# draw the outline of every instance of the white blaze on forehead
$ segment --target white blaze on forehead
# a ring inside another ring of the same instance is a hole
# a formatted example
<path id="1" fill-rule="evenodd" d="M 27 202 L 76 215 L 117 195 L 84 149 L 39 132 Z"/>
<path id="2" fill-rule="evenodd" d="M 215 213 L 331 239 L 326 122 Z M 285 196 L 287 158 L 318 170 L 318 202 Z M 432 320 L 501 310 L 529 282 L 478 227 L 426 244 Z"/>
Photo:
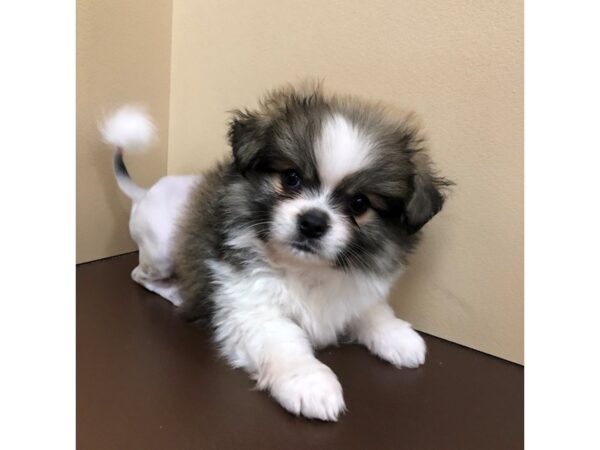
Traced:
<path id="1" fill-rule="evenodd" d="M 324 124 L 322 132 L 315 145 L 315 154 L 320 178 L 324 185 L 332 187 L 341 181 L 344 177 L 365 167 L 368 163 L 372 143 L 366 135 L 358 129 L 347 119 L 337 114 L 327 119 Z"/>

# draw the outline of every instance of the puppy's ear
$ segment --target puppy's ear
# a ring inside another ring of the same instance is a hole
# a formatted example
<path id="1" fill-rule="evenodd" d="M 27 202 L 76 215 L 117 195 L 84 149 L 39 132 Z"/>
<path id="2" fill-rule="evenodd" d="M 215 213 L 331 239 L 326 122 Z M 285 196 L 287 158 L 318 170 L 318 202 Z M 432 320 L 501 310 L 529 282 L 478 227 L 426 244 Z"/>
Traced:
<path id="1" fill-rule="evenodd" d="M 409 234 L 413 234 L 420 230 L 426 223 L 442 209 L 445 199 L 443 190 L 454 183 L 444 178 L 436 176 L 427 157 L 422 154 L 416 154 L 413 162 L 415 167 L 415 171 L 412 178 L 412 193 L 405 207 L 405 222 L 406 228 Z"/>
<path id="2" fill-rule="evenodd" d="M 228 139 L 232 149 L 234 161 L 237 168 L 241 173 L 245 173 L 252 169 L 257 165 L 261 151 L 266 147 L 267 141 L 267 127 L 265 122 L 258 113 L 247 111 L 241 111 L 237 110 L 232 112 L 233 116 L 229 124 Z"/>

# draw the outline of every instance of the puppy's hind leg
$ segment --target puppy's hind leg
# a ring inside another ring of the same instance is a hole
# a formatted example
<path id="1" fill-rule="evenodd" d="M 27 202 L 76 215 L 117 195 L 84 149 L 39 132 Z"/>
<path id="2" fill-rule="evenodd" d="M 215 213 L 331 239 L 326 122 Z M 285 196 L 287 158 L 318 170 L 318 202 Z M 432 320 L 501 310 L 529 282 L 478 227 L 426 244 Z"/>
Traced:
<path id="1" fill-rule="evenodd" d="M 132 279 L 147 289 L 163 297 L 178 307 L 182 302 L 174 276 L 174 237 L 180 214 L 192 189 L 202 179 L 197 176 L 171 176 L 159 180 L 133 208 L 130 221 L 130 232 L 132 237 L 138 245 L 139 251 L 139 265 L 132 273 Z"/>
<path id="2" fill-rule="evenodd" d="M 176 307 L 180 306 L 183 302 L 179 293 L 177 286 L 172 278 L 157 278 L 153 277 L 144 271 L 141 265 L 139 265 L 132 271 L 131 276 L 134 281 L 143 286 L 148 290 L 157 294 L 169 301 Z"/>

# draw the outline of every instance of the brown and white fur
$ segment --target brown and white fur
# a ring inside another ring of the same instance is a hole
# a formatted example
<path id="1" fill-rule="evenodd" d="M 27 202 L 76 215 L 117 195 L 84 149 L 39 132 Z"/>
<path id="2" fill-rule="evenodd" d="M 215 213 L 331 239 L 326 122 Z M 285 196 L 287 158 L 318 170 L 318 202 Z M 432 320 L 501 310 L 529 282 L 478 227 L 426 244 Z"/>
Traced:
<path id="1" fill-rule="evenodd" d="M 123 163 L 122 152 L 143 147 L 151 140 L 153 128 L 145 114 L 129 108 L 120 111 L 102 126 L 103 138 L 114 147 L 115 174 L 120 187 L 133 201 L 129 231 L 140 249 L 140 262 L 131 275 L 135 281 L 172 302 L 188 319 L 209 324 L 221 353 L 233 367 L 243 368 L 289 412 L 311 418 L 335 421 L 345 409 L 342 388 L 335 374 L 314 356 L 314 349 L 337 343 L 342 334 L 366 346 L 373 353 L 398 367 L 414 368 L 424 363 L 426 351 L 424 341 L 408 323 L 396 317 L 386 300 L 391 287 L 403 271 L 419 237 L 419 229 L 441 210 L 448 181 L 435 175 L 423 148 L 423 141 L 410 117 L 398 118 L 381 106 L 325 94 L 317 87 L 287 88 L 270 92 L 256 110 L 234 111 L 228 135 L 233 154 L 203 176 L 167 176 L 145 191 L 132 182 Z"/>

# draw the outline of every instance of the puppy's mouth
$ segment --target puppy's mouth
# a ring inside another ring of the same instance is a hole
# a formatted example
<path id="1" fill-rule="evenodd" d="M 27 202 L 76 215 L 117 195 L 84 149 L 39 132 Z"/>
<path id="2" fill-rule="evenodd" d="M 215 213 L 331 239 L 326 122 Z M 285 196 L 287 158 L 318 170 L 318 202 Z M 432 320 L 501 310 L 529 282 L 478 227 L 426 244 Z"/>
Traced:
<path id="1" fill-rule="evenodd" d="M 298 241 L 293 241 L 289 244 L 293 249 L 304 253 L 315 255 L 317 255 L 317 248 L 315 248 L 315 246 L 310 244 L 306 242 Z"/>

